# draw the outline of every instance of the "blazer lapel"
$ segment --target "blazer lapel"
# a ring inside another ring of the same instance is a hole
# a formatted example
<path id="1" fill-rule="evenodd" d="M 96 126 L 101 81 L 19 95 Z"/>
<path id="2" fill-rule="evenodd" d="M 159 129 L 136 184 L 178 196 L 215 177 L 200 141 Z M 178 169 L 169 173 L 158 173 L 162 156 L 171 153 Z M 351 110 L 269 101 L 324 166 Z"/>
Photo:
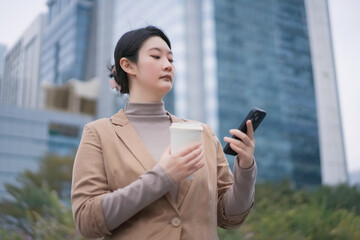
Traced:
<path id="1" fill-rule="evenodd" d="M 112 116 L 110 120 L 115 126 L 115 131 L 118 136 L 125 144 L 140 163 L 143 166 L 144 170 L 148 171 L 152 169 L 155 165 L 156 161 L 151 154 L 137 133 L 135 129 L 131 123 L 126 116 L 126 115 L 122 108 L 118 113 Z"/>
<path id="2" fill-rule="evenodd" d="M 110 118 L 110 120 L 115 126 L 115 131 L 118 136 L 126 145 L 143 167 L 147 171 L 151 170 L 156 164 L 156 161 L 146 147 L 133 126 L 127 117 L 123 109 L 122 109 Z M 185 180 L 180 181 L 179 185 L 177 202 L 175 203 L 169 191 L 165 196 L 170 203 L 177 211 L 184 199 L 188 191 L 193 180 Z M 186 121 L 166 111 L 169 116 L 170 116 L 171 122 L 184 122 Z"/>

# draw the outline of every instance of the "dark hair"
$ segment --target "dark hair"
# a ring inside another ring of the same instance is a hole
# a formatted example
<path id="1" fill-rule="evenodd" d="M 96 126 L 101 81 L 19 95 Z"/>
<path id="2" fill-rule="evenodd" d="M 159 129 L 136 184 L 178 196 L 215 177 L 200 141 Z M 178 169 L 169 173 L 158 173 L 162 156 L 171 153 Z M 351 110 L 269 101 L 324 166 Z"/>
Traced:
<path id="1" fill-rule="evenodd" d="M 171 44 L 168 38 L 164 32 L 160 29 L 154 26 L 149 26 L 132 30 L 127 32 L 121 36 L 116 45 L 114 53 L 114 60 L 115 64 L 109 67 L 110 72 L 109 77 L 114 78 L 116 82 L 121 88 L 120 93 L 129 93 L 129 82 L 127 74 L 120 66 L 120 60 L 123 56 L 132 62 L 137 63 L 139 50 L 144 42 L 144 41 L 153 36 L 157 36 L 163 39 L 171 50 Z"/>

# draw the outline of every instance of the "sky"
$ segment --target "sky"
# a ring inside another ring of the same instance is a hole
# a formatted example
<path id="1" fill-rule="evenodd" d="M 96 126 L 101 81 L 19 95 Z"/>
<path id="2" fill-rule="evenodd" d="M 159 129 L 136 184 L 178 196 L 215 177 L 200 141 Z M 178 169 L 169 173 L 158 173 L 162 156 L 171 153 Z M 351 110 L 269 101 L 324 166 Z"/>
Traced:
<path id="1" fill-rule="evenodd" d="M 345 152 L 347 160 L 347 167 L 350 172 L 357 170 L 360 171 L 360 13 L 360 0 L 328 0 L 333 44 L 337 79 L 338 80 L 339 100 L 342 118 L 345 147 Z M 0 44 L 5 44 L 9 49 L 13 46 L 25 30 L 40 12 L 47 12 L 46 0 L 0 0 Z"/>
<path id="2" fill-rule="evenodd" d="M 348 171 L 360 171 L 360 13 L 360 0 L 329 0 L 329 9 L 333 44 L 336 70 L 342 119 Z"/>

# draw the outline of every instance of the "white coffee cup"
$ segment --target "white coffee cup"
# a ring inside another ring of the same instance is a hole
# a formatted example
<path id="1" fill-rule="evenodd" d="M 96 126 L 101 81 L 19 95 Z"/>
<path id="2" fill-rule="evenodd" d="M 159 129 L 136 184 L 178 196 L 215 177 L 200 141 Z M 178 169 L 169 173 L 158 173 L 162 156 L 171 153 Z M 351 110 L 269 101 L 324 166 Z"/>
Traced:
<path id="1" fill-rule="evenodd" d="M 185 147 L 190 145 L 192 143 L 196 142 L 200 142 L 203 128 L 200 123 L 181 122 L 183 123 L 172 123 L 170 127 L 171 154 L 172 152 L 172 154 Z M 193 179 L 193 174 L 186 178 L 190 180 Z"/>

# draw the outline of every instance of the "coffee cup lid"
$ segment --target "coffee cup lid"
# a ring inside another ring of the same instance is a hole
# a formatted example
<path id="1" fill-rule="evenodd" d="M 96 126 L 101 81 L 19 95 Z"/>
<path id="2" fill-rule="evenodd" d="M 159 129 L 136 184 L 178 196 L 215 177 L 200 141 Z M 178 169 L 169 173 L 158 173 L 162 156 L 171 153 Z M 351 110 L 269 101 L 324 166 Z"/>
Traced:
<path id="1" fill-rule="evenodd" d="M 172 123 L 170 127 L 170 129 L 177 130 L 195 130 L 202 131 L 203 129 L 203 128 L 200 123 L 194 123 L 184 122 L 182 123 Z"/>

